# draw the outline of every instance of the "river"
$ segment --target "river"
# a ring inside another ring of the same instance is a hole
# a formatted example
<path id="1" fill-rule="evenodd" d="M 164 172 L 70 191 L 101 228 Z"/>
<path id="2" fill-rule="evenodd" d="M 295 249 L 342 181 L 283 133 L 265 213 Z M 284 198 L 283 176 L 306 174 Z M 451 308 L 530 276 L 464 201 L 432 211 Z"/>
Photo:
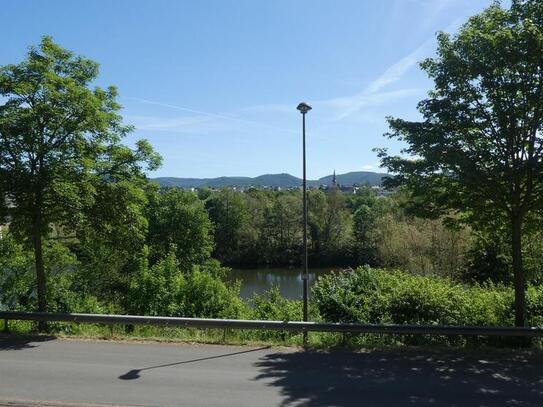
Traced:
<path id="1" fill-rule="evenodd" d="M 229 275 L 229 281 L 241 280 L 240 296 L 245 299 L 253 296 L 253 294 L 261 294 L 269 289 L 273 286 L 279 287 L 281 294 L 288 299 L 302 299 L 302 287 L 301 268 L 260 268 L 256 269 L 233 269 Z M 331 267 L 327 268 L 309 268 L 309 286 L 311 287 L 315 282 L 318 276 L 327 273 L 334 268 Z"/>

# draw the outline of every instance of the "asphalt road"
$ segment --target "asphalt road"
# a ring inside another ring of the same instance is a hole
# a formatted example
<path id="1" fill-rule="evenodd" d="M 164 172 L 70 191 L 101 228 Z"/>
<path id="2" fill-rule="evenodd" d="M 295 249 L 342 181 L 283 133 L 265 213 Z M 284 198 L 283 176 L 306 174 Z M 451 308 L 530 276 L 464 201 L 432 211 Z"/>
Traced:
<path id="1" fill-rule="evenodd" d="M 381 350 L 362 353 L 336 352 L 305 352 L 294 349 L 196 345 L 124 343 L 5 337 L 0 336 L 0 406 L 20 406 L 31 404 L 28 400 L 39 400 L 34 406 L 87 405 L 92 402 L 120 405 L 171 406 L 267 406 L 286 405 L 319 406 L 395 406 L 410 405 L 425 406 L 543 406 L 543 354 L 539 352 L 500 350 L 480 350 L 476 351 L 411 349 Z"/>

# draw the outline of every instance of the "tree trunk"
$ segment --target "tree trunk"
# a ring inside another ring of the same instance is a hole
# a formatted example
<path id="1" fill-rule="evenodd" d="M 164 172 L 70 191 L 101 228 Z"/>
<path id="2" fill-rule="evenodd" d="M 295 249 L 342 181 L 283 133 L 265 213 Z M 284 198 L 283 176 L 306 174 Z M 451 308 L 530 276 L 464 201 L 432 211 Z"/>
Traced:
<path id="1" fill-rule="evenodd" d="M 42 246 L 42 237 L 41 233 L 42 229 L 41 220 L 38 218 L 34 220 L 33 231 L 33 240 L 35 263 L 36 275 L 38 298 L 38 312 L 47 312 L 46 287 L 46 279 Z"/>
<path id="2" fill-rule="evenodd" d="M 512 257 L 514 281 L 515 297 L 515 326 L 520 327 L 525 326 L 526 318 L 526 305 L 525 290 L 526 280 L 523 268 L 522 253 L 522 220 L 520 215 L 513 213 L 511 221 L 512 231 Z"/>

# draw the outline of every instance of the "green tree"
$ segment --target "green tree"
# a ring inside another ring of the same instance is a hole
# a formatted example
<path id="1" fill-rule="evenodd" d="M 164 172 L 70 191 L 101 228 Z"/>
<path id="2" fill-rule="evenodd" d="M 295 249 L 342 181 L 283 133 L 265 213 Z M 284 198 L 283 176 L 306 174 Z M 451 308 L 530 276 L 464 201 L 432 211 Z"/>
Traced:
<path id="1" fill-rule="evenodd" d="M 149 185 L 139 185 L 133 182 L 118 182 L 99 185 L 94 203 L 87 211 L 87 215 L 77 231 L 77 238 L 75 242 L 67 242 L 77 254 L 81 264 L 77 271 L 77 287 L 78 291 L 91 294 L 115 306 L 120 306 L 123 313 L 128 310 L 128 292 L 131 277 L 138 270 L 140 262 L 148 256 L 145 246 L 148 228 L 148 221 L 146 217 L 146 206 L 148 202 L 145 190 L 153 191 L 153 187 Z"/>
<path id="2" fill-rule="evenodd" d="M 265 243 L 266 250 L 269 254 L 268 257 L 273 263 L 280 264 L 285 264 L 296 263 L 300 261 L 301 233 L 302 206 L 299 194 L 279 193 L 271 196 L 271 200 L 264 213 L 263 237 L 265 235 Z"/>
<path id="3" fill-rule="evenodd" d="M 543 77 L 543 2 L 536 0 L 513 0 L 510 9 L 503 9 L 497 2 L 480 14 L 470 18 L 454 37 L 442 32 L 438 36 L 437 57 L 425 60 L 421 65 L 434 82 L 434 90 L 418 106 L 425 120 L 418 123 L 390 117 L 391 136 L 408 144 L 405 152 L 413 157 L 388 156 L 384 150 L 380 152 L 384 166 L 397 175 L 389 184 L 406 184 L 430 214 L 446 214 L 453 210 L 464 213 L 464 219 L 477 227 L 491 229 L 504 224 L 508 226 L 515 291 L 515 324 L 520 327 L 526 323 L 526 279 L 523 265 L 522 236 L 530 226 L 536 213 L 543 208 Z"/>
<path id="4" fill-rule="evenodd" d="M 215 247 L 215 254 L 218 259 L 227 263 L 231 262 L 235 259 L 239 258 L 240 241 L 242 230 L 247 222 L 247 211 L 243 200 L 241 194 L 229 189 L 223 189 L 206 201 L 206 208 L 210 218 L 214 225 Z"/>
<path id="5" fill-rule="evenodd" d="M 51 225 L 61 225 L 67 229 L 76 230 L 86 219 L 89 208 L 95 207 L 99 192 L 106 185 L 143 179 L 143 169 L 154 169 L 160 164 L 160 158 L 146 141 L 138 141 L 135 151 L 119 143 L 133 128 L 123 124 L 119 113 L 120 105 L 116 102 L 117 92 L 113 86 L 105 90 L 98 87 L 91 88 L 91 83 L 98 77 L 98 64 L 62 48 L 49 37 L 44 37 L 38 46 L 29 48 L 26 60 L 16 65 L 7 65 L 0 68 L 0 93 L 6 100 L 0 107 L 0 194 L 2 205 L 0 212 L 5 212 L 8 205 L 12 219 L 10 228 L 16 235 L 32 244 L 35 261 L 39 311 L 47 311 L 46 280 L 43 255 L 43 239 L 48 233 Z"/>
<path id="6" fill-rule="evenodd" d="M 150 248 L 152 261 L 156 261 L 164 257 L 174 248 L 176 258 L 183 270 L 190 270 L 194 264 L 201 264 L 210 257 L 213 247 L 212 225 L 203 204 L 194 193 L 176 189 L 170 189 L 150 195 L 147 213 L 149 224 L 148 243 Z"/>
<path id="7" fill-rule="evenodd" d="M 244 307 L 239 297 L 239 285 L 227 285 L 223 280 L 228 270 L 221 267 L 218 261 L 210 260 L 201 265 L 194 266 L 188 270 L 181 269 L 174 252 L 170 251 L 159 261 L 150 268 L 143 264 L 131 283 L 131 310 L 136 313 L 145 315 L 178 316 L 206 318 L 238 318 Z"/>
<path id="8" fill-rule="evenodd" d="M 308 195 L 308 210 L 309 208 L 308 221 L 312 254 L 321 260 L 336 265 L 341 263 L 345 263 L 345 259 L 350 259 L 350 255 L 352 251 L 351 226 L 351 214 L 347 211 L 345 198 L 339 189 L 333 188 L 325 193 L 323 190 L 310 191 Z"/>

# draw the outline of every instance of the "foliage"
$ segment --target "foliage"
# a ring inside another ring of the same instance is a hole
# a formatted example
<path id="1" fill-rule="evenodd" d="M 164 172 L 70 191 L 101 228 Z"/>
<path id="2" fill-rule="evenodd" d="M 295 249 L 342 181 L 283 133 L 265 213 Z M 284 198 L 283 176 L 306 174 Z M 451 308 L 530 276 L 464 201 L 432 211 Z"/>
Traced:
<path id="1" fill-rule="evenodd" d="M 313 299 L 323 320 L 338 322 L 390 323 L 403 324 L 473 325 L 482 326 L 509 326 L 514 322 L 513 313 L 514 298 L 513 291 L 510 287 L 488 283 L 482 285 L 464 286 L 445 278 L 418 276 L 399 271 L 374 269 L 363 267 L 354 271 L 331 274 L 321 277 L 313 288 Z M 543 308 L 543 289 L 538 286 L 530 286 L 528 290 L 528 320 L 531 325 L 541 324 Z"/>
<path id="2" fill-rule="evenodd" d="M 250 313 L 251 319 L 264 320 L 289 321 L 298 321 L 302 319 L 302 309 L 300 301 L 289 300 L 282 297 L 278 287 L 271 287 L 268 291 L 261 295 L 255 295 L 250 299 L 251 309 Z"/>
<path id="3" fill-rule="evenodd" d="M 50 283 L 47 288 L 50 301 L 50 310 L 54 312 L 104 312 L 105 308 L 96 297 L 87 294 L 76 289 L 76 270 L 79 264 L 74 255 L 64 246 L 56 242 L 49 240 L 44 244 L 44 265 Z M 11 310 L 36 311 L 36 291 L 34 266 L 32 253 L 19 244 L 9 234 L 0 240 L 0 307 Z"/>
<path id="4" fill-rule="evenodd" d="M 296 194 L 279 194 L 264 208 L 262 229 L 261 236 L 263 238 L 261 250 L 274 263 L 287 264 L 298 263 L 301 256 L 302 236 L 301 232 L 302 228 L 302 203 L 300 195 Z"/>
<path id="5" fill-rule="evenodd" d="M 146 214 L 147 198 L 144 189 L 129 182 L 106 183 L 98 191 L 94 206 L 90 210 L 86 220 L 77 231 L 76 238 L 65 238 L 64 241 L 77 256 L 81 265 L 76 269 L 77 279 L 76 290 L 99 297 L 116 308 L 117 312 L 126 312 L 127 306 L 127 296 L 131 278 L 140 263 L 147 255 L 147 249 L 145 243 L 147 237 L 148 221 Z"/>
<path id="6" fill-rule="evenodd" d="M 161 159 L 144 140 L 137 142 L 135 151 L 121 144 L 120 140 L 131 131 L 131 127 L 124 125 L 119 114 L 120 106 L 116 101 L 117 92 L 115 88 L 89 88 L 98 75 L 98 64 L 62 48 L 49 37 L 43 37 L 39 46 L 30 48 L 26 60 L 16 65 L 7 65 L 0 68 L 0 94 L 5 100 L 0 109 L 0 217 L 8 211 L 11 217 L 10 230 L 34 248 L 38 306 L 41 311 L 47 311 L 47 294 L 42 242 L 52 224 L 74 231 L 80 227 L 97 221 L 97 216 L 109 216 L 106 212 L 95 210 L 109 194 L 101 195 L 107 184 L 132 183 L 132 189 L 142 182 L 144 169 L 156 169 Z M 129 220 L 121 217 L 117 220 L 121 224 Z"/>
<path id="7" fill-rule="evenodd" d="M 397 200 L 383 197 L 379 197 L 369 188 L 360 188 L 355 195 L 350 197 L 348 204 L 352 212 L 353 233 L 355 258 L 359 264 L 365 264 L 373 266 L 379 265 L 379 250 L 377 237 L 381 233 L 379 226 L 384 223 L 379 220 L 388 215 L 395 215 L 399 212 L 398 207 Z"/>
<path id="8" fill-rule="evenodd" d="M 329 191 L 325 192 L 320 190 L 312 191 L 308 194 L 308 201 L 309 217 L 308 221 L 312 247 L 313 257 L 319 263 L 326 263 L 327 259 L 349 258 L 352 245 L 352 231 L 351 222 L 352 218 L 346 208 L 346 200 L 344 196 L 335 186 Z"/>
<path id="9" fill-rule="evenodd" d="M 377 262 L 380 266 L 394 268 L 398 267 L 413 274 L 432 275 L 455 278 L 459 280 L 464 278 L 464 273 L 467 267 L 468 257 L 468 252 L 472 245 L 472 238 L 469 230 L 465 228 L 451 228 L 444 224 L 441 219 L 425 219 L 400 216 L 390 213 L 374 220 L 374 228 L 370 236 L 374 243 L 377 253 Z"/>
<path id="10" fill-rule="evenodd" d="M 166 257 L 150 267 L 144 264 L 133 280 L 130 293 L 131 303 L 131 312 L 141 315 L 174 316 L 212 318 L 237 318 L 242 311 L 243 306 L 238 296 L 239 286 L 227 286 L 222 279 L 227 271 L 220 267 L 219 263 L 211 261 L 201 266 L 195 266 L 187 272 L 183 272 L 173 250 Z"/>
<path id="11" fill-rule="evenodd" d="M 261 295 L 254 295 L 249 302 L 250 306 L 248 313 L 248 318 L 258 320 L 293 321 L 298 321 L 302 320 L 302 306 L 301 301 L 288 300 L 281 296 L 280 292 L 278 287 L 271 287 L 268 291 Z M 259 338 L 267 340 L 274 339 L 283 341 L 298 334 L 294 332 L 282 331 L 270 331 L 266 332 L 258 332 L 254 334 Z"/>
<path id="12" fill-rule="evenodd" d="M 151 259 L 155 261 L 167 255 L 170 250 L 174 248 L 176 257 L 182 270 L 189 270 L 193 264 L 200 264 L 210 257 L 213 245 L 212 225 L 202 203 L 194 193 L 176 189 L 169 189 L 150 194 L 147 216 L 149 220 L 149 231 L 147 240 L 151 250 Z"/>
<path id="13" fill-rule="evenodd" d="M 302 203 L 300 191 L 267 191 L 254 188 L 244 192 L 225 190 L 210 193 L 206 190 L 199 195 L 203 198 L 210 218 L 214 224 L 215 242 L 214 256 L 225 264 L 241 266 L 280 265 L 290 265 L 299 264 L 301 260 L 302 234 Z M 346 198 L 339 191 L 328 193 L 318 190 L 313 190 L 308 193 L 309 203 L 309 259 L 314 263 L 335 265 L 342 264 L 349 264 L 353 261 L 352 250 L 353 243 L 351 215 L 346 204 Z"/>
<path id="14" fill-rule="evenodd" d="M 0 307 L 11 310 L 26 309 L 33 309 L 35 296 L 35 277 L 32 272 L 33 260 L 22 246 L 16 243 L 12 236 L 9 233 L 0 240 Z"/>
<path id="15" fill-rule="evenodd" d="M 381 151 L 384 166 L 397 175 L 391 183 L 407 185 L 424 209 L 430 214 L 447 214 L 451 209 L 463 212 L 465 222 L 490 231 L 497 225 L 508 225 L 516 300 L 516 325 L 522 326 L 525 322 L 525 277 L 522 254 L 522 237 L 526 222 L 536 222 L 535 215 L 543 210 L 543 84 L 541 55 L 543 51 L 543 3 L 538 0 L 514 0 L 510 9 L 503 9 L 497 2 L 478 15 L 471 17 L 455 36 L 444 33 L 438 35 L 437 57 L 425 60 L 421 66 L 434 82 L 434 90 L 418 106 L 425 120 L 416 122 L 390 118 L 391 137 L 401 140 L 409 147 L 404 151 L 412 157 L 388 156 Z"/>
<path id="16" fill-rule="evenodd" d="M 247 223 L 247 212 L 241 195 L 229 189 L 225 189 L 212 196 L 208 196 L 205 206 L 211 220 L 214 226 L 215 250 L 214 256 L 219 259 L 226 262 L 231 262 L 239 257 L 240 243 L 243 226 Z M 205 192 L 199 195 L 205 196 Z"/>
<path id="17" fill-rule="evenodd" d="M 203 266 L 196 266 L 188 276 L 185 292 L 185 315 L 191 317 L 216 318 L 228 318 L 233 319 L 238 318 L 243 311 L 244 306 L 239 296 L 239 285 L 228 285 L 216 276 L 225 273 L 225 270 L 220 270 L 218 264 L 212 262 Z"/>

